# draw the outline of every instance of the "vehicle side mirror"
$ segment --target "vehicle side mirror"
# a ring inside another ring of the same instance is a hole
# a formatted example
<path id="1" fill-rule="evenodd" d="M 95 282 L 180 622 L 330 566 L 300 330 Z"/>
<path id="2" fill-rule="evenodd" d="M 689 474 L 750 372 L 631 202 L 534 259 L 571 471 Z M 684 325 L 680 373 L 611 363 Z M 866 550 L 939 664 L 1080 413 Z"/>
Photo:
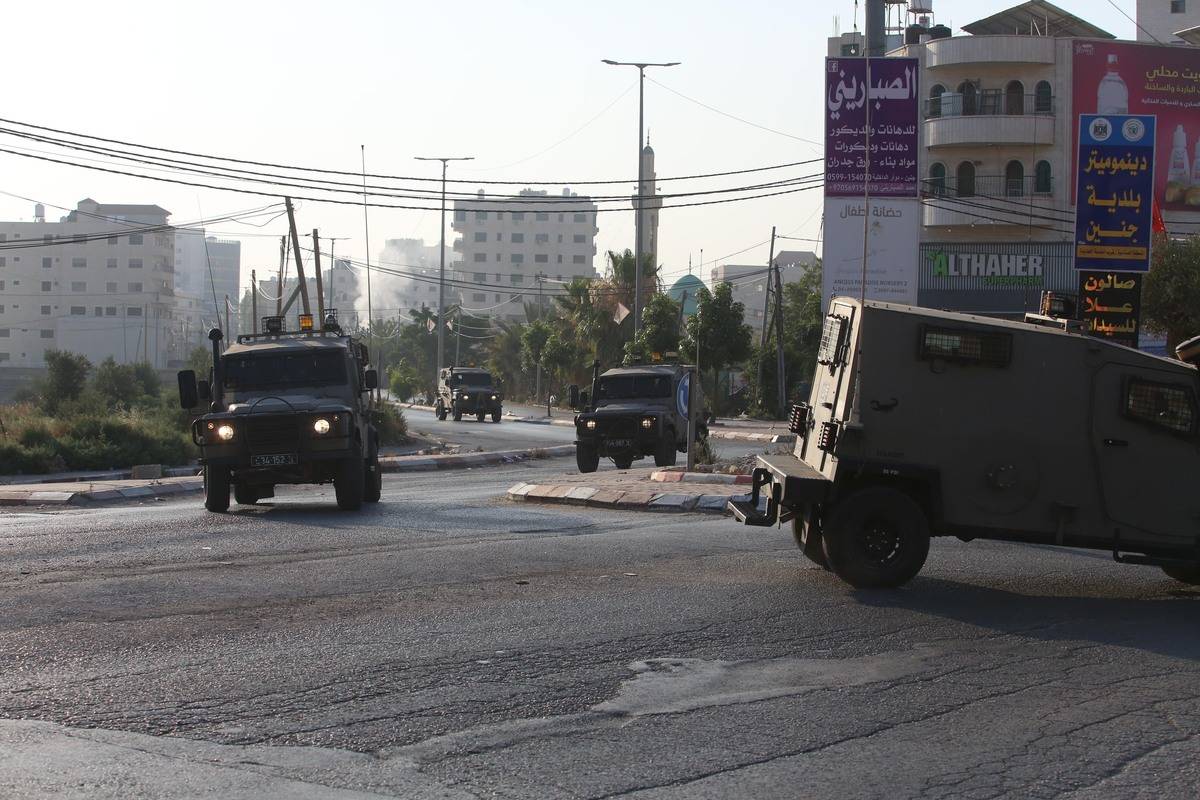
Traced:
<path id="1" fill-rule="evenodd" d="M 569 407 L 574 410 L 579 410 L 580 393 L 577 385 L 571 384 L 568 389 L 569 395 Z"/>
<path id="2" fill-rule="evenodd" d="M 379 384 L 378 377 L 378 372 L 374 369 L 369 369 L 365 371 L 365 378 L 364 383 L 366 389 L 371 390 L 377 389 Z"/>
<path id="3" fill-rule="evenodd" d="M 207 380 L 199 380 L 197 383 L 197 387 L 198 395 L 200 400 L 206 402 L 210 401 L 212 398 L 211 383 Z"/>
<path id="4" fill-rule="evenodd" d="M 181 408 L 186 409 L 197 407 L 199 400 L 195 372 L 192 370 L 182 370 L 177 373 L 178 388 Z"/>
<path id="5" fill-rule="evenodd" d="M 581 391 L 579 397 L 579 408 L 582 410 L 588 408 L 590 401 L 590 396 L 588 391 Z"/>

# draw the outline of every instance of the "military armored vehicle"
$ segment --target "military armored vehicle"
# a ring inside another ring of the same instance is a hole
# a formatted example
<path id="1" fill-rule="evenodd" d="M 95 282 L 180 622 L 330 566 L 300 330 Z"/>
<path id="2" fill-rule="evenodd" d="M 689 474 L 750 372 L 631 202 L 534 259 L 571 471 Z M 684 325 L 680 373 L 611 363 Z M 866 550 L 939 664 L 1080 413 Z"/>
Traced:
<path id="1" fill-rule="evenodd" d="M 264 333 L 238 336 L 237 341 L 220 353 L 221 330 L 211 330 L 214 364 L 211 379 L 198 381 L 193 370 L 178 373 L 181 406 L 193 410 L 203 400 L 210 401 L 209 411 L 198 416 L 191 425 L 191 437 L 200 450 L 204 473 L 205 507 L 212 512 L 228 510 L 231 488 L 238 504 L 251 504 L 274 495 L 275 485 L 333 483 L 339 508 L 352 511 L 381 499 L 378 434 L 371 420 L 370 391 L 378 386 L 377 372 L 369 367 L 367 347 L 342 331 L 331 313 L 320 330 L 307 330 L 284 332 L 282 316 L 263 318 Z"/>
<path id="2" fill-rule="evenodd" d="M 834 297 L 825 320 L 809 401 L 792 406 L 788 425 L 798 438 L 791 455 L 760 456 L 749 500 L 730 502 L 736 519 L 752 526 L 790 523 L 802 552 L 855 587 L 896 587 L 913 578 L 924 565 L 932 536 L 1001 540 L 1104 550 L 1123 563 L 1159 565 L 1171 578 L 1200 584 L 1200 502 L 1193 481 L 1200 468 L 1196 365 L 1148 354 L 1072 331 L 1066 322 L 1043 317 L 1020 322 Z"/>
<path id="3" fill-rule="evenodd" d="M 651 365 L 614 368 L 599 375 L 598 364 L 594 369 L 591 391 L 580 392 L 577 386 L 570 386 L 570 405 L 580 413 L 575 416 L 577 466 L 582 473 L 596 472 L 601 457 L 610 457 L 619 469 L 628 469 L 634 461 L 652 455 L 656 466 L 670 466 L 676 463 L 677 453 L 686 452 L 688 432 L 688 394 L 691 384 L 692 367 L 676 365 Z M 707 435 L 702 397 L 697 389 L 697 397 L 692 399 L 692 413 L 696 422 L 698 439 Z"/>
<path id="4" fill-rule="evenodd" d="M 502 395 L 494 383 L 492 376 L 484 369 L 469 367 L 448 367 L 439 371 L 435 414 L 440 421 L 452 414 L 454 421 L 460 421 L 464 414 L 474 415 L 478 422 L 483 422 L 489 415 L 494 423 L 500 423 L 502 414 Z"/>

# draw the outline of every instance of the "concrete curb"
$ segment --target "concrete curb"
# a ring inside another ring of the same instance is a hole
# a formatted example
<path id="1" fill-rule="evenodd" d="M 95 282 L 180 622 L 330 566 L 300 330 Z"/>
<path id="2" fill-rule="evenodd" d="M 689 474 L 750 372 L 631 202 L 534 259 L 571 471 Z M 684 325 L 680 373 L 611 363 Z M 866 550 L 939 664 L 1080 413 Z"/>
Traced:
<path id="1" fill-rule="evenodd" d="M 132 480 L 132 469 L 118 469 L 88 472 L 37 474 L 0 476 L 0 486 L 15 487 L 26 484 L 67 483 L 81 483 L 112 480 Z M 175 467 L 164 467 L 162 477 L 166 478 L 198 476 L 202 470 L 198 465 Z"/>
<path id="2" fill-rule="evenodd" d="M 570 485 L 546 485 L 518 483 L 506 491 L 506 499 L 516 502 L 571 505 L 664 513 L 700 512 L 727 515 L 727 503 L 731 500 L 748 500 L 750 495 L 708 495 L 692 493 L 662 493 L 647 491 L 633 491 Z M 765 497 L 762 502 L 765 508 Z"/>
<path id="3" fill-rule="evenodd" d="M 402 456 L 380 457 L 380 464 L 383 472 L 414 472 L 472 468 L 489 465 L 515 463 L 537 458 L 542 456 L 550 458 L 563 457 L 574 455 L 575 449 L 574 444 L 549 447 L 479 453 L 463 453 L 452 455 L 426 456 Z"/>
<path id="4" fill-rule="evenodd" d="M 752 475 L 737 475 L 714 473 L 700 473 L 669 470 L 651 472 L 650 481 L 669 483 L 673 482 L 704 483 L 732 485 L 748 485 L 752 483 Z"/>
<path id="5" fill-rule="evenodd" d="M 709 439 L 721 439 L 782 444 L 793 444 L 796 439 L 794 434 L 747 433 L 731 431 L 709 431 Z"/>
<path id="6" fill-rule="evenodd" d="M 83 491 L 25 490 L 9 488 L 0 489 L 0 506 L 77 506 L 135 499 L 148 499 L 203 490 L 203 478 L 193 478 L 187 480 L 168 483 L 150 483 L 144 486 L 101 488 Z"/>

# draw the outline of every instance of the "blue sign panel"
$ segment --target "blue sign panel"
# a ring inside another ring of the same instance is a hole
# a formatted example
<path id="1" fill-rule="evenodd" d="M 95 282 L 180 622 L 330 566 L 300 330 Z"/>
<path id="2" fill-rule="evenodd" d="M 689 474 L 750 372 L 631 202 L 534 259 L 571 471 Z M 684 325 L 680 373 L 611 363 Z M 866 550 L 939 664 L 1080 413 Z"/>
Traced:
<path id="1" fill-rule="evenodd" d="M 689 372 L 682 377 L 677 387 L 677 393 L 676 397 L 678 414 L 686 419 L 688 416 L 690 385 L 690 381 L 691 373 Z"/>
<path id="2" fill-rule="evenodd" d="M 1144 272 L 1149 271 L 1153 212 L 1155 117 L 1151 115 L 1086 115 L 1080 115 L 1074 256 L 1076 270 L 1117 272 Z"/>

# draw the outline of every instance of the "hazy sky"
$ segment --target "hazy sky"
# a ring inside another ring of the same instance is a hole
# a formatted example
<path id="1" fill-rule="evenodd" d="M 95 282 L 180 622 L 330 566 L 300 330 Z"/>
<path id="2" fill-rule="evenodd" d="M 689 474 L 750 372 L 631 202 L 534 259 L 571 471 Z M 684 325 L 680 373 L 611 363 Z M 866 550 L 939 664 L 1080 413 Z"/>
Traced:
<path id="1" fill-rule="evenodd" d="M 531 181 L 631 179 L 604 194 L 629 194 L 636 174 L 636 70 L 602 65 L 600 59 L 681 61 L 683 65 L 649 74 L 679 93 L 794 138 L 729 119 L 646 82 L 646 118 L 662 177 L 714 172 L 819 158 L 822 132 L 820 70 L 835 13 L 846 31 L 854 25 L 851 1 L 817 2 L 609 0 L 601 3 L 526 2 L 337 2 L 67 2 L 11 4 L 6 9 L 4 117 L 146 144 L 259 160 L 350 170 L 359 169 L 359 144 L 366 146 L 368 172 L 437 176 L 437 166 L 413 161 L 415 155 L 475 155 L 476 161 L 452 168 L 452 178 Z M 659 259 L 669 280 L 687 271 L 689 256 L 709 262 L 768 240 L 772 224 L 791 236 L 816 238 L 820 222 L 820 190 L 733 204 L 662 211 Z M 172 211 L 175 224 L 261 205 L 268 199 L 79 170 L 0 153 L 0 190 L 68 208 L 87 195 L 101 202 L 156 203 Z M 337 252 L 362 259 L 366 252 L 361 208 L 300 203 L 299 228 L 341 237 Z M 438 213 L 373 208 L 370 223 L 372 261 L 388 237 L 438 238 Z M 212 230 L 243 241 L 243 274 L 276 270 L 282 219 L 262 229 L 223 222 Z M 1123 38 L 1132 38 L 1134 26 L 1105 0 L 1058 0 L 1059 4 Z M 938 21 L 957 27 L 1016 3 L 994 0 L 937 0 Z M 632 211 L 600 214 L 598 252 L 632 246 Z M 6 219 L 30 219 L 32 204 L 0 194 L 0 213 Z M 768 246 L 762 244 L 724 261 L 765 263 Z M 820 171 L 818 163 L 765 174 L 780 178 Z M 737 186 L 743 177 L 706 180 L 704 188 Z M 0 135 L 1 147 L 41 147 Z M 782 249 L 816 249 L 810 242 L 780 242 Z M 563 144 L 546 150 L 613 104 Z M 1115 0 L 1131 16 L 1135 0 Z"/>

